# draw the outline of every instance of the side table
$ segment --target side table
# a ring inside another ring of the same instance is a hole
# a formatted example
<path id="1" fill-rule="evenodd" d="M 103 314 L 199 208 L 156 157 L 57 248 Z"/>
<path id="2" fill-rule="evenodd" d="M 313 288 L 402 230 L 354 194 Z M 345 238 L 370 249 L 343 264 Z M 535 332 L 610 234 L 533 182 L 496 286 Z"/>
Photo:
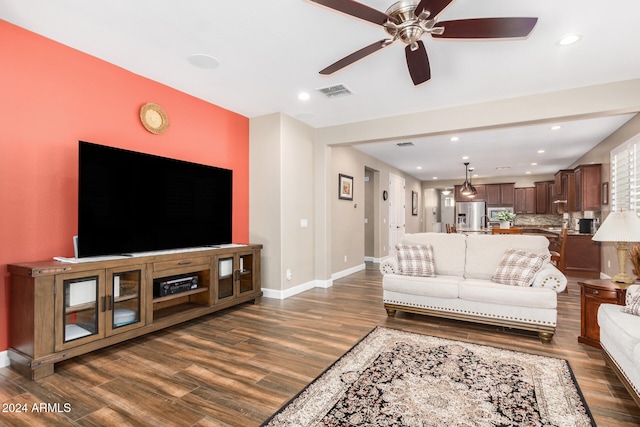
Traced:
<path id="1" fill-rule="evenodd" d="M 599 306 L 604 303 L 621 305 L 625 305 L 626 291 L 629 285 L 621 283 L 615 283 L 607 279 L 592 279 L 578 282 L 581 289 L 581 334 L 578 338 L 578 342 L 586 344 L 600 349 L 600 329 L 597 320 L 597 315 Z"/>

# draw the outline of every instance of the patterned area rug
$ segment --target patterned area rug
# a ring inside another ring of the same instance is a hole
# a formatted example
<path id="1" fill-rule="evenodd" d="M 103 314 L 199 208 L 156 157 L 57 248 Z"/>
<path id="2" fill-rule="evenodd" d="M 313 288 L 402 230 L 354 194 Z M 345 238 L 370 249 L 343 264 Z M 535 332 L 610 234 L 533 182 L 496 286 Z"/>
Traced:
<path id="1" fill-rule="evenodd" d="M 263 425 L 268 426 L 493 426 L 596 426 L 566 360 L 534 355 L 428 336 L 381 327 L 377 327 Z"/>

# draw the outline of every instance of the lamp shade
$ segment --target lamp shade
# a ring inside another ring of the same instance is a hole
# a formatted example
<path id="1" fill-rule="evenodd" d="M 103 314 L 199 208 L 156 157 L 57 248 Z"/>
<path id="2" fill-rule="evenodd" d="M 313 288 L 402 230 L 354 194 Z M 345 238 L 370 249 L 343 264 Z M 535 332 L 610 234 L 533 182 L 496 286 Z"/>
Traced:
<path id="1" fill-rule="evenodd" d="M 600 227 L 592 238 L 593 241 L 610 242 L 640 242 L 640 218 L 634 212 L 628 211 L 611 212 L 606 218 Z"/>

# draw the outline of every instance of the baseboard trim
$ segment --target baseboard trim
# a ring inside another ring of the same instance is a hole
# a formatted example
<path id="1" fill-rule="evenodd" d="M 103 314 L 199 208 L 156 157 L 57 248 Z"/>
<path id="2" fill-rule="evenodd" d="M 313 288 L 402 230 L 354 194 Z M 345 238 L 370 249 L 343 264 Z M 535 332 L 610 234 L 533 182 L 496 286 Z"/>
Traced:
<path id="1" fill-rule="evenodd" d="M 378 258 L 374 257 L 365 256 L 364 260 L 366 261 L 364 262 L 370 262 L 378 264 L 380 263 L 382 258 Z"/>
<path id="2" fill-rule="evenodd" d="M 281 300 L 298 294 L 317 287 L 320 288 L 330 288 L 333 284 L 333 280 L 315 280 L 284 290 L 277 290 L 266 288 L 262 288 L 263 296 L 265 298 L 279 299 Z"/>
<path id="3" fill-rule="evenodd" d="M 332 274 L 331 279 L 325 280 L 315 280 L 307 282 L 285 290 L 278 290 L 266 288 L 262 288 L 263 296 L 265 298 L 278 299 L 282 300 L 306 291 L 315 288 L 328 288 L 333 286 L 333 281 L 349 275 L 363 270 L 367 267 L 364 263 L 357 266 Z"/>
<path id="4" fill-rule="evenodd" d="M 367 264 L 363 263 L 354 267 L 338 272 L 332 274 L 332 280 L 337 280 L 339 279 L 355 273 L 364 270 Z"/>
<path id="5" fill-rule="evenodd" d="M 0 352 L 0 367 L 7 367 L 10 365 L 10 361 L 7 350 Z"/>

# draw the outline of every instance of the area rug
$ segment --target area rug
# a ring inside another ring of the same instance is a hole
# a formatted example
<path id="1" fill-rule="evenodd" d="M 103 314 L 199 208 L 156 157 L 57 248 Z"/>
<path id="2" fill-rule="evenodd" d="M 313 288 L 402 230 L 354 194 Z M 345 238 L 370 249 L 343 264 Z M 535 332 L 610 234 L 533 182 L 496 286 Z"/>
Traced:
<path id="1" fill-rule="evenodd" d="M 523 353 L 380 327 L 377 327 L 266 422 L 262 426 L 499 426 L 596 426 L 566 360 Z"/>

